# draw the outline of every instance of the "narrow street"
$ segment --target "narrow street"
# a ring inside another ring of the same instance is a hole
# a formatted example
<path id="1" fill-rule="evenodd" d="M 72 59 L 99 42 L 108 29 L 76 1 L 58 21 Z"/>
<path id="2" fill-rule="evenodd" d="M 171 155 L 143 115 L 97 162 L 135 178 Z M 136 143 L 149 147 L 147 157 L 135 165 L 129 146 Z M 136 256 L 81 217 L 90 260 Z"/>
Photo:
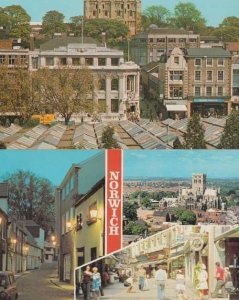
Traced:
<path id="1" fill-rule="evenodd" d="M 57 279 L 57 263 L 44 263 L 41 268 L 33 271 L 26 272 L 19 276 L 16 276 L 16 280 L 19 296 L 18 300 L 71 300 L 74 298 L 73 293 L 71 286 L 65 285 L 59 285 L 59 281 Z"/>

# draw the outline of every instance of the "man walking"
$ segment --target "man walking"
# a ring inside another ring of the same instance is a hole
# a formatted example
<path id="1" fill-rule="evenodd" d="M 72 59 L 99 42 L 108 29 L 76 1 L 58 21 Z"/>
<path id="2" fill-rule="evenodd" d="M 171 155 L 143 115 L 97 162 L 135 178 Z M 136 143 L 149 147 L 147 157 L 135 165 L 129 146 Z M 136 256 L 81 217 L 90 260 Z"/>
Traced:
<path id="1" fill-rule="evenodd" d="M 157 300 L 164 300 L 165 296 L 165 285 L 167 278 L 167 274 L 165 270 L 163 270 L 161 265 L 159 265 L 157 270 L 155 274 L 155 278 L 157 286 Z"/>
<path id="2" fill-rule="evenodd" d="M 225 286 L 224 288 L 225 283 L 224 268 L 221 267 L 219 262 L 216 262 L 216 279 L 217 281 L 215 289 L 213 293 L 213 297 L 219 297 L 219 290 L 221 290 L 221 293 L 224 297 L 225 293 Z"/>
<path id="3" fill-rule="evenodd" d="M 235 254 L 234 253 L 233 258 L 231 262 L 231 266 L 232 264 L 233 268 L 231 268 L 231 272 L 233 285 L 235 290 L 237 290 L 239 287 L 238 273 L 239 267 L 239 259 L 237 254 Z"/>

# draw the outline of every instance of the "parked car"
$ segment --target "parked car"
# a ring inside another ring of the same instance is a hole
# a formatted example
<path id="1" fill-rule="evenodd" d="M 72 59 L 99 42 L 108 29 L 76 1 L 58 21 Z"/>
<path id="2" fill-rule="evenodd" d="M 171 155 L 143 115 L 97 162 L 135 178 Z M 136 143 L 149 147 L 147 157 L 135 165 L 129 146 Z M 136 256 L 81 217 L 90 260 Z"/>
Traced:
<path id="1" fill-rule="evenodd" d="M 18 298 L 18 294 L 15 280 L 14 275 L 12 272 L 6 272 L 0 271 L 0 300 L 15 300 Z"/>

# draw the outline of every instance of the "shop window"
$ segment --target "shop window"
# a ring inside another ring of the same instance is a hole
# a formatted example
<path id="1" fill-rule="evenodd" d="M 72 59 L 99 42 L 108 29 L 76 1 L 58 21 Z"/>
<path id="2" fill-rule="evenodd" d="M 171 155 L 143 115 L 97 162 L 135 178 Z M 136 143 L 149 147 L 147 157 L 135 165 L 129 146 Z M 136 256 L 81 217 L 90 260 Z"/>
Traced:
<path id="1" fill-rule="evenodd" d="M 201 71 L 195 71 L 195 81 L 201 81 Z"/>
<path id="2" fill-rule="evenodd" d="M 224 79 L 224 72 L 222 71 L 218 71 L 218 81 L 223 81 Z"/>
<path id="3" fill-rule="evenodd" d="M 206 96 L 212 96 L 212 87 L 211 86 L 207 86 L 206 89 Z"/>
<path id="4" fill-rule="evenodd" d="M 111 81 L 111 90 L 118 91 L 119 87 L 119 82 L 118 78 L 113 78 Z"/>
<path id="5" fill-rule="evenodd" d="M 93 66 L 93 58 L 85 58 L 85 61 L 86 65 L 91 66 Z"/>
<path id="6" fill-rule="evenodd" d="M 201 66 L 201 59 L 197 58 L 195 60 L 195 66 Z"/>
<path id="7" fill-rule="evenodd" d="M 207 71 L 207 81 L 212 81 L 213 77 L 213 72 L 211 71 Z"/>
<path id="8" fill-rule="evenodd" d="M 75 66 L 79 66 L 80 64 L 80 58 L 76 57 L 73 57 L 72 60 L 72 65 Z"/>
<path id="9" fill-rule="evenodd" d="M 118 113 L 119 111 L 119 100 L 117 99 L 111 99 L 111 112 L 114 113 Z"/>
<path id="10" fill-rule="evenodd" d="M 195 88 L 195 96 L 201 96 L 201 87 L 197 86 Z"/>
<path id="11" fill-rule="evenodd" d="M 213 61 L 212 58 L 207 58 L 206 63 L 207 66 L 212 66 L 213 65 Z"/>
<path id="12" fill-rule="evenodd" d="M 67 64 L 67 58 L 65 57 L 61 57 L 60 60 L 60 65 L 62 66 L 66 66 Z"/>
<path id="13" fill-rule="evenodd" d="M 102 79 L 99 80 L 99 90 L 104 91 L 106 90 L 106 80 L 102 78 Z"/>
<path id="14" fill-rule="evenodd" d="M 52 57 L 46 57 L 46 66 L 53 66 L 54 64 L 54 58 Z"/>

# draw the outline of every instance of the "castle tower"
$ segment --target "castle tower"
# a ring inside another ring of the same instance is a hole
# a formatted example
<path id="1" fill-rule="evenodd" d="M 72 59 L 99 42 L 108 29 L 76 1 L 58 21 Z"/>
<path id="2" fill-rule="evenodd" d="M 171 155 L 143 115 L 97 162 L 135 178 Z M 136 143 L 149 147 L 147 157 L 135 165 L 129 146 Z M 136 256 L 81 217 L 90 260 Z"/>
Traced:
<path id="1" fill-rule="evenodd" d="M 206 174 L 193 174 L 192 177 L 192 190 L 193 194 L 202 195 L 204 194 L 206 187 Z"/>
<path id="2" fill-rule="evenodd" d="M 84 0 L 84 17 L 87 19 L 110 19 L 119 20 L 123 22 L 128 26 L 130 31 L 130 35 L 134 35 L 141 30 L 141 14 L 142 16 L 141 7 L 141 0 Z"/>

